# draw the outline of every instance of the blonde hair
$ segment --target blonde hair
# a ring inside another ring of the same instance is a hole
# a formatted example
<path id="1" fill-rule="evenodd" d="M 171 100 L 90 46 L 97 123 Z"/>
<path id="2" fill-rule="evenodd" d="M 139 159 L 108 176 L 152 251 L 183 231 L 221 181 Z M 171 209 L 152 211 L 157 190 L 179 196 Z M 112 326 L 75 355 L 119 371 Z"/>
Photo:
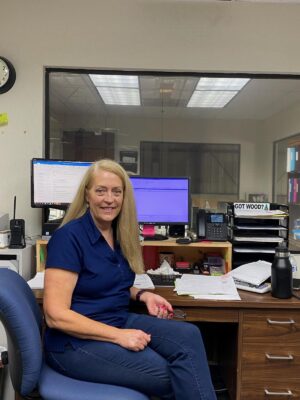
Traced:
<path id="1" fill-rule="evenodd" d="M 117 162 L 109 159 L 102 159 L 92 164 L 86 172 L 81 182 L 74 199 L 68 209 L 62 222 L 61 226 L 72 220 L 76 219 L 84 215 L 88 208 L 88 205 L 86 201 L 86 188 L 90 188 L 95 173 L 101 170 L 107 171 L 116 174 L 121 180 L 123 185 L 124 195 L 121 211 L 116 219 L 116 228 L 117 240 L 119 241 L 121 248 L 123 254 L 128 261 L 131 268 L 135 273 L 144 273 L 144 266 L 139 237 L 139 228 L 137 220 L 133 189 L 127 173 Z"/>

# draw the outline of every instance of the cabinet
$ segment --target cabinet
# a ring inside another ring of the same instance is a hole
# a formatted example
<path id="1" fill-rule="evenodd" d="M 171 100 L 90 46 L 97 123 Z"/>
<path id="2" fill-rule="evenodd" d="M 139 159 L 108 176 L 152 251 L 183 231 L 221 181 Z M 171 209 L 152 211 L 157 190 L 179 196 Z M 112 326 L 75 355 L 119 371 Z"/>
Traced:
<path id="1" fill-rule="evenodd" d="M 264 214 L 260 215 L 254 211 L 252 215 L 247 212 L 244 214 L 238 214 L 235 210 L 233 203 L 229 203 L 227 209 L 229 228 L 229 234 L 232 244 L 233 258 L 232 263 L 234 268 L 246 263 L 259 260 L 263 260 L 272 262 L 275 254 L 275 249 L 279 244 L 288 245 L 289 210 L 288 206 L 275 203 L 268 203 L 272 214 L 266 215 Z M 276 213 L 277 209 L 284 214 Z M 241 204 L 250 205 L 253 203 L 242 203 Z"/>
<path id="2" fill-rule="evenodd" d="M 146 269 L 152 268 L 158 265 L 159 253 L 164 252 L 173 252 L 176 261 L 181 260 L 188 261 L 192 263 L 196 261 L 201 257 L 208 253 L 214 253 L 224 257 L 226 272 L 231 271 L 232 259 L 232 246 L 230 242 L 199 242 L 186 245 L 179 244 L 174 240 L 169 239 L 164 241 L 146 241 L 141 243 L 143 251 Z M 45 262 L 47 255 L 47 248 L 46 250 L 47 241 L 43 240 L 36 240 L 36 262 L 37 272 L 43 271 L 45 267 Z"/>
<path id="3" fill-rule="evenodd" d="M 273 311 L 244 311 L 243 315 L 242 332 L 241 375 L 241 394 L 240 399 L 255 400 L 270 398 L 280 398 L 285 397 L 300 398 L 300 310 Z"/>

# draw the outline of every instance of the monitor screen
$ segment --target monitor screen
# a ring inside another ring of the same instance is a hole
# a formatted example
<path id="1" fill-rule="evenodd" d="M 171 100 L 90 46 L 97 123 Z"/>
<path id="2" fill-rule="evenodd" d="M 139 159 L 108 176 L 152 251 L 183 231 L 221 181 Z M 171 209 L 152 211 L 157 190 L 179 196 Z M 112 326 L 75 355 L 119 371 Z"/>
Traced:
<path id="1" fill-rule="evenodd" d="M 137 210 L 137 215 L 139 224 L 167 225 L 182 224 L 189 224 L 190 220 L 190 177 L 153 177 L 129 176 L 133 186 Z"/>
<path id="2" fill-rule="evenodd" d="M 78 188 L 80 182 L 84 174 L 92 162 L 70 161 L 42 159 L 34 158 L 31 163 L 31 207 L 67 207 L 72 201 Z"/>

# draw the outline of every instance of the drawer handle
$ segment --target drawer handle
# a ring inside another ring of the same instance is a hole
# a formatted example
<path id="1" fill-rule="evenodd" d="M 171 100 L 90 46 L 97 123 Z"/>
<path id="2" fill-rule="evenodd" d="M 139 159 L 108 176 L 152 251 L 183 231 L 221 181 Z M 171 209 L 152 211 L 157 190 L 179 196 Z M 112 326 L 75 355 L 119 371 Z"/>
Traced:
<path id="1" fill-rule="evenodd" d="M 267 353 L 265 354 L 267 359 L 272 360 L 292 360 L 295 358 L 290 354 L 286 356 L 279 356 L 271 355 Z"/>
<path id="2" fill-rule="evenodd" d="M 265 390 L 265 394 L 269 396 L 293 396 L 293 395 L 292 391 L 288 390 L 287 392 L 273 392 L 266 389 Z"/>
<path id="3" fill-rule="evenodd" d="M 280 321 L 272 320 L 268 318 L 267 321 L 268 323 L 272 325 L 273 324 L 279 324 L 284 325 L 289 324 L 287 325 L 295 324 L 295 321 L 292 319 L 291 319 L 288 321 Z"/>

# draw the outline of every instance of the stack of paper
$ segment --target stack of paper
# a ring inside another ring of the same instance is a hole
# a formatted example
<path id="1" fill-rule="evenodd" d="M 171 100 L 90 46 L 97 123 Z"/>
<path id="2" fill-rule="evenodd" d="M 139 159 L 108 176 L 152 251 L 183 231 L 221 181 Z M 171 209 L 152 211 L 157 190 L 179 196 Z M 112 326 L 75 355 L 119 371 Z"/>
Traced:
<path id="1" fill-rule="evenodd" d="M 259 286 L 271 276 L 271 263 L 266 261 L 259 260 L 259 261 L 244 264 L 236 268 L 229 273 L 234 279 L 243 282 L 249 283 L 253 285 Z"/>
<path id="2" fill-rule="evenodd" d="M 35 276 L 30 280 L 27 282 L 31 289 L 43 289 L 44 287 L 44 272 L 37 272 Z"/>
<path id="3" fill-rule="evenodd" d="M 155 287 L 150 277 L 146 274 L 136 274 L 135 279 L 133 286 L 140 289 L 154 289 Z"/>
<path id="4" fill-rule="evenodd" d="M 240 300 L 240 297 L 238 293 L 233 279 L 231 275 L 213 276 L 198 275 L 188 274 L 183 274 L 181 279 L 176 279 L 175 284 L 175 290 L 178 295 L 189 295 L 196 299 L 231 300 Z"/>
<path id="5" fill-rule="evenodd" d="M 152 281 L 148 275 L 146 274 L 136 274 L 135 280 L 133 286 L 140 289 L 153 289 L 155 288 Z M 37 272 L 37 274 L 32 279 L 27 282 L 31 289 L 43 289 L 44 287 L 44 272 Z"/>
<path id="6" fill-rule="evenodd" d="M 285 217 L 288 215 L 287 212 L 278 209 L 276 210 L 265 210 L 247 209 L 249 210 L 241 209 L 235 209 L 234 213 L 236 217 L 257 218 L 264 218 L 269 219 L 276 218 L 276 219 Z"/>

